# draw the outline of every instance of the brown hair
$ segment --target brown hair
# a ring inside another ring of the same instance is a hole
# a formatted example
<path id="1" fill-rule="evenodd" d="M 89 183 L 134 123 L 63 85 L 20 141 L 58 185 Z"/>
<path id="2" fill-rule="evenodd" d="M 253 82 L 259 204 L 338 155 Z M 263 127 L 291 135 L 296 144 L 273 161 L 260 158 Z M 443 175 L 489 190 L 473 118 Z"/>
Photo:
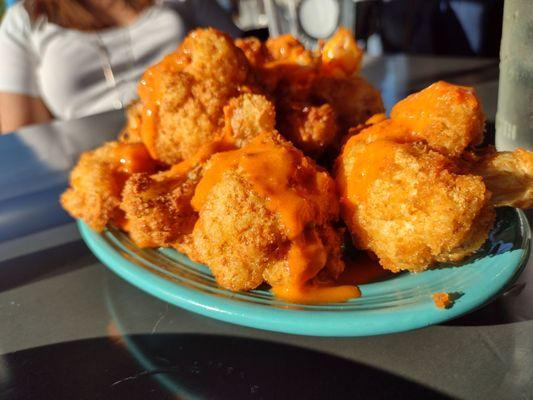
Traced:
<path id="1" fill-rule="evenodd" d="M 112 26 L 104 21 L 99 21 L 92 13 L 84 0 L 25 0 L 24 5 L 32 21 L 36 21 L 38 17 L 45 17 L 48 21 L 69 29 L 74 29 L 84 31 L 93 31 L 110 27 Z M 124 4 L 137 12 L 140 12 L 154 3 L 154 0 L 123 0 Z"/>

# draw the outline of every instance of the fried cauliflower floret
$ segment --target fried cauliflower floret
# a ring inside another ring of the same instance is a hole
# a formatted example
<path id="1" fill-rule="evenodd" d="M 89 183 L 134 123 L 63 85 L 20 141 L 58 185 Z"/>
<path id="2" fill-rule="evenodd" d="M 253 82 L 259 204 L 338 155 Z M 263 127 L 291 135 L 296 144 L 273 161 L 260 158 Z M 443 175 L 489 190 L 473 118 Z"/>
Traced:
<path id="1" fill-rule="evenodd" d="M 73 217 L 82 219 L 94 230 L 101 231 L 112 218 L 121 219 L 121 214 L 118 208 L 121 200 L 121 192 L 125 181 L 131 173 L 145 170 L 153 172 L 157 166 L 150 158 L 143 144 L 123 144 L 116 142 L 109 142 L 94 150 L 83 153 L 70 175 L 70 186 L 62 195 L 60 201 L 62 205 Z"/>
<path id="2" fill-rule="evenodd" d="M 161 91 L 165 94 L 160 101 L 159 112 L 159 126 L 154 145 L 158 158 L 168 164 L 174 164 L 191 157 L 206 143 L 219 139 L 223 134 L 222 129 L 224 125 L 224 114 L 223 109 L 230 99 L 237 94 L 237 89 L 210 79 L 196 80 L 190 75 L 182 73 L 177 73 L 170 75 L 164 75 L 161 80 Z"/>
<path id="3" fill-rule="evenodd" d="M 280 64 L 294 64 L 303 67 L 315 67 L 319 65 L 319 61 L 313 53 L 312 51 L 306 49 L 304 45 L 290 34 L 285 34 L 275 37 L 269 38 L 265 43 L 267 54 L 266 62 L 272 62 Z"/>
<path id="4" fill-rule="evenodd" d="M 241 49 L 237 48 L 230 36 L 215 29 L 211 28 L 200 28 L 189 33 L 177 50 L 178 56 L 177 63 L 182 67 L 182 71 L 188 73 L 198 79 L 202 79 L 207 78 L 232 85 L 245 83 L 248 78 L 249 67 L 245 56 Z"/>
<path id="5" fill-rule="evenodd" d="M 111 142 L 93 151 L 83 153 L 70 175 L 70 186 L 61 196 L 60 201 L 64 209 L 68 211 L 71 216 L 82 219 L 93 229 L 101 232 L 110 219 L 115 215 L 120 203 L 120 198 L 123 182 L 123 177 L 117 173 L 112 166 L 115 159 L 114 153 L 117 143 Z"/>
<path id="6" fill-rule="evenodd" d="M 479 176 L 457 174 L 453 163 L 446 157 L 419 143 L 397 143 L 385 140 L 379 140 L 368 144 L 354 136 L 347 143 L 338 161 L 336 174 L 342 198 L 342 213 L 357 246 L 375 253 L 383 267 L 395 272 L 406 270 L 414 272 L 424 270 L 437 261 L 451 261 L 459 260 L 479 248 L 486 239 L 493 222 L 494 214 L 489 204 L 490 194 Z"/>
<path id="7" fill-rule="evenodd" d="M 533 208 L 533 153 L 522 149 L 518 149 L 513 152 L 497 152 L 492 148 L 478 156 L 476 154 L 473 160 L 467 163 L 467 170 L 474 174 L 482 176 L 487 187 L 492 194 L 491 202 L 495 207 L 504 206 L 511 206 L 521 208 Z"/>
<path id="8" fill-rule="evenodd" d="M 281 132 L 299 148 L 309 155 L 316 156 L 322 154 L 325 148 L 333 143 L 337 137 L 338 129 L 335 112 L 329 104 L 324 104 L 320 106 L 314 106 L 310 104 L 295 102 L 290 102 L 280 109 L 278 126 Z"/>
<path id="9" fill-rule="evenodd" d="M 379 92 L 369 83 L 362 77 L 355 76 L 348 79 L 329 77 L 319 78 L 313 88 L 313 96 L 321 100 L 330 104 L 335 111 L 338 118 L 338 124 L 343 134 L 350 128 L 362 123 L 375 114 L 384 113 L 384 108 L 383 103 Z"/>
<path id="10" fill-rule="evenodd" d="M 255 37 L 247 37 L 245 38 L 239 38 L 235 39 L 235 45 L 242 50 L 249 63 L 253 67 L 259 67 L 264 63 L 268 56 L 267 50 L 262 41 Z"/>
<path id="11" fill-rule="evenodd" d="M 349 128 L 362 123 L 376 113 L 380 113 L 384 110 L 380 95 L 366 80 L 357 76 L 362 58 L 362 51 L 357 45 L 354 37 L 348 30 L 341 28 L 318 51 L 309 51 L 296 39 L 289 34 L 269 39 L 264 43 L 254 38 L 237 40 L 235 44 L 242 49 L 263 89 L 275 100 L 277 112 L 277 129 L 297 146 L 309 155 L 319 157 L 329 149 L 336 150 L 344 135 Z"/>
<path id="12" fill-rule="evenodd" d="M 321 69 L 322 74 L 326 75 L 344 77 L 349 77 L 358 72 L 363 57 L 363 53 L 362 49 L 358 47 L 354 37 L 350 31 L 344 27 L 340 27 L 337 31 L 324 45 L 321 51 L 321 58 L 322 62 Z"/>
<path id="13" fill-rule="evenodd" d="M 154 158 L 171 165 L 191 157 L 205 144 L 219 139 L 223 134 L 224 116 L 223 109 L 232 97 L 253 89 L 249 84 L 249 68 L 246 58 L 240 49 L 236 47 L 227 35 L 210 28 L 197 30 L 188 35 L 180 47 L 174 52 L 146 71 L 141 80 L 138 88 L 143 107 L 141 121 L 140 136 Z"/>
<path id="14" fill-rule="evenodd" d="M 248 183 L 234 171 L 229 171 L 223 174 L 222 180 L 211 189 L 209 199 L 201 209 L 200 218 L 194 229 L 193 240 L 197 258 L 209 266 L 218 283 L 222 286 L 231 290 L 248 290 L 259 286 L 264 280 L 263 275 L 264 271 L 275 267 L 277 263 L 282 263 L 281 269 L 286 269 L 287 260 L 286 256 L 290 243 L 284 234 L 277 216 L 267 209 L 262 198 L 255 194 Z"/>
<path id="15" fill-rule="evenodd" d="M 468 146 L 479 144 L 483 140 L 484 122 L 484 115 L 479 101 L 473 88 L 454 85 L 440 81 L 431 85 L 425 89 L 409 96 L 395 105 L 391 112 L 391 119 L 401 123 L 409 129 L 419 138 L 426 141 L 433 149 L 451 157 L 459 157 Z"/>
<path id="16" fill-rule="evenodd" d="M 239 150 L 214 155 L 207 163 L 204 175 L 197 188 L 192 201 L 193 207 L 199 211 L 199 217 L 192 234 L 193 245 L 192 258 L 209 266 L 220 285 L 231 290 L 248 290 L 256 287 L 264 281 L 276 286 L 293 285 L 303 285 L 317 276 L 323 269 L 329 277 L 337 277 L 344 267 L 340 255 L 340 233 L 330 225 L 338 216 L 338 204 L 334 182 L 325 171 L 320 170 L 299 151 L 276 135 L 266 134 L 257 137 L 250 144 Z"/>
<path id="17" fill-rule="evenodd" d="M 274 106 L 265 96 L 247 93 L 235 98 L 231 99 L 228 104 L 224 109 L 224 120 L 226 136 L 231 138 L 237 147 L 241 147 L 247 143 L 251 139 L 264 132 L 272 132 L 275 128 L 276 118 L 276 114 Z"/>
<path id="18" fill-rule="evenodd" d="M 134 174 L 129 178 L 124 187 L 121 208 L 125 213 L 127 224 L 127 229 L 133 241 L 140 247 L 169 247 L 175 245 L 183 240 L 185 236 L 191 233 L 197 218 L 197 214 L 192 208 L 190 201 L 193 195 L 196 185 L 200 178 L 201 167 L 197 166 L 187 174 L 175 176 L 170 172 L 162 172 L 152 175 L 145 173 Z"/>

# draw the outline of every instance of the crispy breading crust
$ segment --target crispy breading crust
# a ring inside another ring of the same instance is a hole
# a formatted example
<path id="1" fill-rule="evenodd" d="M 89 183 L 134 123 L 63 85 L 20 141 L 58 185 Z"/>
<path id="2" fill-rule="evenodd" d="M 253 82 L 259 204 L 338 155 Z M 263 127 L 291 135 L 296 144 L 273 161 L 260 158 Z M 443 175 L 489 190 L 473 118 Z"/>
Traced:
<path id="1" fill-rule="evenodd" d="M 152 175 L 141 173 L 132 175 L 125 184 L 121 206 L 127 221 L 127 229 L 133 241 L 140 247 L 170 247 L 183 240 L 184 236 L 191 233 L 197 218 L 197 214 L 192 208 L 190 201 L 193 195 L 196 185 L 200 178 L 201 167 L 197 167 L 184 176 L 173 176 L 165 172 Z"/>
<path id="2" fill-rule="evenodd" d="M 475 174 L 482 176 L 487 187 L 492 193 L 491 203 L 496 207 L 503 206 L 511 206 L 521 208 L 533 208 L 533 152 L 529 152 L 523 149 L 518 149 L 513 152 L 497 152 L 492 148 L 479 155 L 470 155 L 466 161 L 465 168 Z"/>
<path id="3" fill-rule="evenodd" d="M 226 137 L 231 137 L 237 147 L 241 147 L 248 143 L 251 139 L 262 133 L 275 131 L 276 114 L 274 106 L 265 96 L 257 94 L 246 93 L 230 100 L 224 109 L 224 127 Z"/>
<path id="4" fill-rule="evenodd" d="M 127 108 L 126 112 L 127 122 L 125 127 L 121 131 L 118 136 L 118 141 L 126 143 L 138 143 L 142 141 L 141 139 L 140 130 L 142 118 L 141 113 L 142 115 L 143 106 L 141 101 L 137 100 L 130 104 Z"/>
<path id="5" fill-rule="evenodd" d="M 379 91 L 372 86 L 366 79 L 358 76 L 347 78 L 322 77 L 317 80 L 313 88 L 313 96 L 330 104 L 335 111 L 337 116 L 341 134 L 345 135 L 348 129 L 362 123 L 375 114 L 384 113 L 384 106 Z"/>
<path id="6" fill-rule="evenodd" d="M 418 137 L 426 141 L 433 149 L 451 157 L 459 157 L 468 146 L 479 144 L 483 140 L 484 124 L 484 115 L 479 101 L 473 88 L 454 85 L 445 82 L 439 81 L 420 91 L 409 96 L 396 104 L 391 111 L 391 119 L 401 123 L 412 131 Z"/>
<path id="7" fill-rule="evenodd" d="M 225 172 L 222 180 L 213 187 L 205 204 L 200 212 L 200 216 L 193 232 L 195 258 L 208 265 L 220 285 L 231 290 L 247 290 L 255 288 L 263 282 L 265 270 L 275 268 L 276 263 L 282 263 L 281 269 L 288 270 L 286 254 L 290 243 L 284 233 L 278 217 L 267 209 L 262 198 L 255 194 L 248 182 L 235 171 L 230 170 Z"/>
<path id="8" fill-rule="evenodd" d="M 479 176 L 457 174 L 450 160 L 420 143 L 392 144 L 392 162 L 381 169 L 376 179 L 371 182 L 365 199 L 355 204 L 344 204 L 343 215 L 358 248 L 372 250 L 378 257 L 382 266 L 395 272 L 403 270 L 422 271 L 437 261 L 460 259 L 477 249 L 487 237 L 494 215 L 489 206 L 490 194 Z M 344 197 L 349 198 L 350 194 L 346 180 L 359 179 L 351 175 L 354 165 L 365 154 L 368 144 L 353 140 L 348 142 L 347 147 L 339 160 L 337 175 Z"/>
<path id="9" fill-rule="evenodd" d="M 121 201 L 120 197 L 125 178 L 123 174 L 118 174 L 112 164 L 115 157 L 114 153 L 118 142 L 109 142 L 94 150 L 83 153 L 70 175 L 70 187 L 61 195 L 60 202 L 63 207 L 72 217 L 83 219 L 93 230 L 102 231 L 108 222 L 117 215 L 117 211 Z"/>
<path id="10" fill-rule="evenodd" d="M 361 123 L 373 115 L 384 111 L 383 105 L 379 92 L 364 79 L 356 75 L 363 54 L 348 30 L 340 29 L 324 48 L 313 52 L 306 49 L 300 42 L 290 35 L 284 35 L 262 42 L 255 38 L 237 39 L 235 44 L 242 49 L 258 81 L 262 87 L 276 102 L 278 130 L 307 154 L 313 157 L 318 157 L 331 149 L 338 150 L 343 137 L 349 128 Z"/>
<path id="11" fill-rule="evenodd" d="M 293 101 L 287 104 L 280 113 L 278 120 L 278 126 L 281 132 L 299 148 L 307 154 L 313 156 L 318 156 L 323 153 L 327 146 L 331 145 L 337 138 L 338 129 L 335 112 L 329 104 L 324 104 L 320 106 L 316 106 L 306 103 L 301 103 Z"/>
<path id="12" fill-rule="evenodd" d="M 222 129 L 224 125 L 224 116 L 223 109 L 232 97 L 238 94 L 237 87 L 227 85 L 211 79 L 196 80 L 190 75 L 183 73 L 178 73 L 171 75 L 165 75 L 161 81 L 163 86 L 162 90 L 165 94 L 161 100 L 159 111 L 159 128 L 155 143 L 158 158 L 166 163 L 171 165 L 192 157 L 204 144 L 221 138 L 223 134 Z"/>

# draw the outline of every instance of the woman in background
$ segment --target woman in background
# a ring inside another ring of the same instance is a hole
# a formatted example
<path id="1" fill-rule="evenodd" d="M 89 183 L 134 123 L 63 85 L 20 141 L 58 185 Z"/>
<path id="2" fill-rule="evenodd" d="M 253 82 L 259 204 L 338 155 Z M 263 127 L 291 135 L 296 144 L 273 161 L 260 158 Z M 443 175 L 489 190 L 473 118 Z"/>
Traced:
<path id="1" fill-rule="evenodd" d="M 9 132 L 28 124 L 41 123 L 54 119 L 73 119 L 110 110 L 123 108 L 136 98 L 136 84 L 145 69 L 159 60 L 177 46 L 190 28 L 199 25 L 212 25 L 233 34 L 238 32 L 228 16 L 214 1 L 197 1 L 111 0 L 24 0 L 11 7 L 7 12 L 0 27 L 0 133 Z"/>

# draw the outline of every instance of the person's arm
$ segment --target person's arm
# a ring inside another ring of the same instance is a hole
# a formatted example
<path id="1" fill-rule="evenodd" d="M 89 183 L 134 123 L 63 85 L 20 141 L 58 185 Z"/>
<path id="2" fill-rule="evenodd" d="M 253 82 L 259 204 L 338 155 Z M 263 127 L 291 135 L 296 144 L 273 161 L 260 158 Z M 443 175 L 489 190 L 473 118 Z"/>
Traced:
<path id="1" fill-rule="evenodd" d="M 23 126 L 27 125 L 47 122 L 53 119 L 51 114 L 41 99 L 36 97 L 20 94 L 4 92 L 0 92 L 0 133 L 7 133 L 15 130 Z"/>
<path id="2" fill-rule="evenodd" d="M 52 115 L 42 101 L 42 95 L 39 87 L 37 74 L 38 56 L 35 52 L 32 43 L 32 27 L 30 19 L 22 1 L 8 9 L 0 25 L 0 75 L 0 132 L 4 133 L 12 131 L 26 125 L 45 122 L 52 119 Z"/>

